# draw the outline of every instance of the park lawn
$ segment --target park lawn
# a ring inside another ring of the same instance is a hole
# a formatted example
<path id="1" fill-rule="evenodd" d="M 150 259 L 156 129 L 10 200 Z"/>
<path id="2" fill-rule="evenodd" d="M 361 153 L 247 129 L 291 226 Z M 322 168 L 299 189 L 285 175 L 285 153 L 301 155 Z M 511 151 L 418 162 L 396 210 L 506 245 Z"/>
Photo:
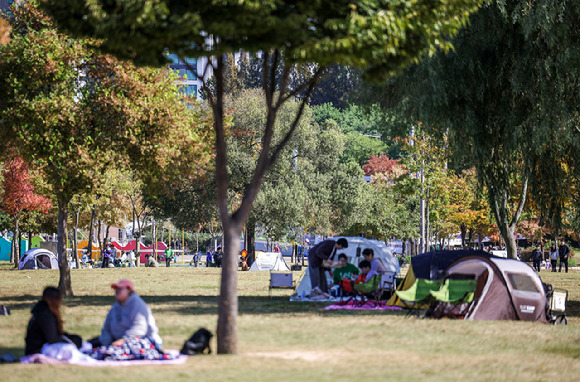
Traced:
<path id="1" fill-rule="evenodd" d="M 574 269 L 569 274 L 541 272 L 543 280 L 570 291 L 568 306 L 569 326 L 556 326 L 519 322 L 475 322 L 409 319 L 399 312 L 325 312 L 326 303 L 301 303 L 287 301 L 291 291 L 275 290 L 270 298 L 268 291 L 268 272 L 240 272 L 238 285 L 240 300 L 238 324 L 239 334 L 239 354 L 224 356 L 211 355 L 191 357 L 185 365 L 112 368 L 88 368 L 58 365 L 0 365 L 1 381 L 101 381 L 106 380 L 147 381 L 330 381 L 375 378 L 379 380 L 511 380 L 544 381 L 549 379 L 576 380 L 580 369 L 580 272 Z M 168 268 L 128 268 L 75 270 L 71 272 L 75 296 L 66 298 L 63 310 L 66 330 L 88 339 L 98 334 L 106 313 L 114 300 L 110 284 L 121 278 L 130 278 L 135 282 L 137 290 L 149 304 L 156 318 L 166 348 L 180 348 L 184 341 L 199 327 L 206 327 L 215 333 L 220 272 L 213 268 L 172 267 Z M 0 303 L 12 308 L 12 316 L 0 316 L 0 354 L 9 352 L 17 356 L 23 356 L 24 337 L 30 309 L 46 285 L 57 285 L 59 271 L 13 271 L 7 263 L 0 263 Z M 215 337 L 211 347 L 216 350 Z"/>

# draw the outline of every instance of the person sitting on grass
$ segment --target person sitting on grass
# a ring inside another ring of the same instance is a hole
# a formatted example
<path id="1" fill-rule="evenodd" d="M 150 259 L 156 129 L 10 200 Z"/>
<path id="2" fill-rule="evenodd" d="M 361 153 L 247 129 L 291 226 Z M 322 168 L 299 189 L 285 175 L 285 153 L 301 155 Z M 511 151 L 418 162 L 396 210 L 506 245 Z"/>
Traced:
<path id="1" fill-rule="evenodd" d="M 72 343 L 79 348 L 82 346 L 82 340 L 80 336 L 66 333 L 63 329 L 63 321 L 61 317 L 60 308 L 62 301 L 62 294 L 58 288 L 49 286 L 44 289 L 42 299 L 31 310 L 32 316 L 28 324 L 25 340 L 25 355 L 40 353 L 42 348 L 45 344 L 64 343 Z"/>
<path id="2" fill-rule="evenodd" d="M 155 260 L 153 256 L 149 254 L 145 255 L 146 259 L 145 267 L 159 267 L 159 263 Z"/>
<path id="3" fill-rule="evenodd" d="M 106 317 L 100 336 L 90 341 L 94 347 L 114 345 L 112 346 L 122 346 L 129 338 L 145 338 L 155 345 L 157 349 L 161 349 L 162 340 L 159 336 L 159 331 L 150 309 L 145 302 L 135 291 L 134 284 L 129 280 L 123 279 L 118 282 L 110 286 L 115 290 L 115 295 L 116 301 L 112 306 Z"/>

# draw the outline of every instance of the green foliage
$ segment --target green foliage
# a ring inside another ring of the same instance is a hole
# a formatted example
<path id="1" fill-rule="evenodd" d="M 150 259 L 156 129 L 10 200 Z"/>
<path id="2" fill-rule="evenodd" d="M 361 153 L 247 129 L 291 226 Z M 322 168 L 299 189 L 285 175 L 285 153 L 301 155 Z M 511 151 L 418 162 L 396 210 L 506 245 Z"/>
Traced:
<path id="1" fill-rule="evenodd" d="M 167 63 L 162 54 L 166 48 L 184 57 L 197 57 L 242 51 L 255 52 L 284 48 L 289 62 L 316 62 L 324 66 L 336 63 L 365 68 L 368 74 L 380 76 L 400 69 L 403 65 L 413 62 L 423 53 L 434 53 L 436 49 L 448 49 L 451 44 L 441 36 L 450 35 L 463 25 L 469 12 L 476 9 L 480 1 L 460 0 L 452 3 L 421 0 L 410 2 L 405 0 L 389 1 L 276 1 L 266 0 L 244 1 L 218 1 L 206 0 L 188 4 L 178 1 L 151 2 L 144 6 L 142 2 L 133 0 L 95 2 L 83 0 L 56 1 L 46 0 L 44 4 L 60 25 L 77 34 L 90 35 L 105 41 L 100 48 L 119 57 L 131 59 L 138 64 L 152 64 L 161 65 Z M 214 37 L 211 42 L 206 41 L 208 35 Z"/>
<path id="2" fill-rule="evenodd" d="M 410 114 L 424 122 L 428 128 L 449 133 L 450 145 L 461 162 L 475 164 L 480 181 L 487 187 L 490 204 L 503 237 L 512 235 L 527 194 L 526 187 L 529 181 L 532 197 L 537 201 L 545 216 L 551 217 L 555 226 L 559 226 L 561 212 L 577 176 L 580 131 L 575 127 L 578 123 L 578 84 L 576 67 L 580 50 L 577 29 L 573 26 L 580 17 L 579 3 L 566 1 L 530 3 L 526 1 L 510 0 L 486 5 L 472 17 L 469 26 L 453 40 L 455 50 L 448 54 L 440 53 L 407 72 L 412 81 L 398 85 L 411 91 L 407 104 L 412 107 Z"/>

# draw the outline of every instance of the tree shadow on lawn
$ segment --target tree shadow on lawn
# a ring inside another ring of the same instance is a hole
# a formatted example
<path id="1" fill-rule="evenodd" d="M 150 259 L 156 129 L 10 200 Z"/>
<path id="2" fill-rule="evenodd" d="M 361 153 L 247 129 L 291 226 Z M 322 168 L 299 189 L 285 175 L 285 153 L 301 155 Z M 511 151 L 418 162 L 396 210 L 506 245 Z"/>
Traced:
<path id="1" fill-rule="evenodd" d="M 402 315 L 402 311 L 352 310 L 324 310 L 325 306 L 333 304 L 329 302 L 291 302 L 286 296 L 239 296 L 239 313 L 251 315 L 259 314 L 264 315 L 293 314 L 322 314 L 330 316 L 355 315 Z M 172 312 L 183 315 L 213 315 L 218 313 L 218 296 L 157 295 L 155 296 L 142 296 L 154 312 Z M 82 296 L 65 297 L 64 305 L 69 308 L 84 307 L 109 307 L 115 302 L 114 296 L 83 295 Z M 39 300 L 39 296 L 29 295 L 13 296 L 2 299 L 3 303 L 13 310 L 29 310 L 35 302 Z"/>

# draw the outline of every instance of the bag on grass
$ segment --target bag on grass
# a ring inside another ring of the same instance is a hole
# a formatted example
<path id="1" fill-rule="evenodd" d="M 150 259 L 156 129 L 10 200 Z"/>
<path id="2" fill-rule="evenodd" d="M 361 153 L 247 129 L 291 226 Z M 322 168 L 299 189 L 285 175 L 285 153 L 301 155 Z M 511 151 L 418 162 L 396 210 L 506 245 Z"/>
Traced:
<path id="1" fill-rule="evenodd" d="M 208 350 L 207 354 L 211 354 L 210 340 L 214 336 L 211 332 L 205 328 L 201 328 L 192 335 L 190 339 L 185 342 L 180 352 L 182 354 L 189 355 L 204 354 L 205 351 Z"/>
<path id="2" fill-rule="evenodd" d="M 12 314 L 10 313 L 10 309 L 7 307 L 3 305 L 0 305 L 0 315 L 8 315 Z"/>

